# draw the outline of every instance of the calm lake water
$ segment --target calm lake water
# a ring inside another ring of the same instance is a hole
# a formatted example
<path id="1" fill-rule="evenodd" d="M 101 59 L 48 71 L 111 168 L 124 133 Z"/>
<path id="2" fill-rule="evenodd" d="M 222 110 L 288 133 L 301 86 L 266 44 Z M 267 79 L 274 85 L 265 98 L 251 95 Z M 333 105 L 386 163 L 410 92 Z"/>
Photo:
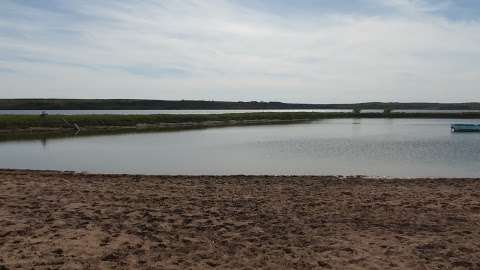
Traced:
<path id="1" fill-rule="evenodd" d="M 433 177 L 480 177 L 480 133 L 451 133 L 449 127 L 450 123 L 479 123 L 479 120 L 425 119 L 337 119 L 298 124 L 216 128 L 182 131 L 82 137 L 73 137 L 57 139 L 0 142 L 0 168 L 71 170 L 108 173 L 170 174 L 284 174 L 347 175 L 358 174 L 374 176 Z"/>

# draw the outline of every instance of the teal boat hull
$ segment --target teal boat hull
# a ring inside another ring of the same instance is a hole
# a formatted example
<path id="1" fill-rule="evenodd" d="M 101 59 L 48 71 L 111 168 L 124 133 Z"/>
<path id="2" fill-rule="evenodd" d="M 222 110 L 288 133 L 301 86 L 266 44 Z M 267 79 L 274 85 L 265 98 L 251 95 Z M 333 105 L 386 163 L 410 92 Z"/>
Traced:
<path id="1" fill-rule="evenodd" d="M 480 132 L 480 125 L 472 124 L 452 124 L 451 127 L 451 131 L 454 132 Z"/>

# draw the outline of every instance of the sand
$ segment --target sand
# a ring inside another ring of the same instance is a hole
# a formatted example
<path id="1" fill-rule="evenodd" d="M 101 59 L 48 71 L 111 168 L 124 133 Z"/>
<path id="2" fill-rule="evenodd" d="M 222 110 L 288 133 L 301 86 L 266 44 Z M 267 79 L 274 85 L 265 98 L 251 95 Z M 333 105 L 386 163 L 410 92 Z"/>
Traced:
<path id="1" fill-rule="evenodd" d="M 314 177 L 232 176 L 224 177 L 96 175 L 50 172 L 0 170 L 0 269 L 340 269 L 480 269 L 480 179 L 369 179 L 358 177 Z"/>

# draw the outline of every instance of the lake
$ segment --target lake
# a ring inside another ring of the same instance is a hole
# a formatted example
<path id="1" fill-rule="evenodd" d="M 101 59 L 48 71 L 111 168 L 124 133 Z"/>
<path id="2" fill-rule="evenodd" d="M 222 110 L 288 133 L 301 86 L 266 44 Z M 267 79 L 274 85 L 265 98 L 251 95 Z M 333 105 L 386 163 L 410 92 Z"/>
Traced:
<path id="1" fill-rule="evenodd" d="M 69 170 L 108 173 L 163 174 L 217 174 L 332 175 L 358 175 L 402 177 L 480 177 L 480 133 L 451 133 L 449 127 L 451 123 L 479 123 L 480 120 L 425 119 L 333 119 L 297 124 L 213 128 L 182 131 L 93 136 L 21 141 L 8 141 L 0 142 L 0 168 Z"/>

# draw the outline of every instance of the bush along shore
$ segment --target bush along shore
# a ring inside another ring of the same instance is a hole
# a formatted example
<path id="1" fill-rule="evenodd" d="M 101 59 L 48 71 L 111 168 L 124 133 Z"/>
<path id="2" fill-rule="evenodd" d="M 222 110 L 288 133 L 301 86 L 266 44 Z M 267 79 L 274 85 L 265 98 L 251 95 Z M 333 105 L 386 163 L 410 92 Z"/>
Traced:
<path id="1" fill-rule="evenodd" d="M 197 114 L 168 114 L 146 115 L 0 115 L 0 133 L 18 134 L 33 133 L 64 132 L 75 132 L 125 130 L 153 130 L 224 126 L 291 123 L 326 119 L 345 118 L 439 118 L 462 119 L 480 119 L 480 113 L 476 112 L 452 113 L 415 113 L 395 112 L 373 113 L 349 112 L 263 112 L 259 113 Z"/>

